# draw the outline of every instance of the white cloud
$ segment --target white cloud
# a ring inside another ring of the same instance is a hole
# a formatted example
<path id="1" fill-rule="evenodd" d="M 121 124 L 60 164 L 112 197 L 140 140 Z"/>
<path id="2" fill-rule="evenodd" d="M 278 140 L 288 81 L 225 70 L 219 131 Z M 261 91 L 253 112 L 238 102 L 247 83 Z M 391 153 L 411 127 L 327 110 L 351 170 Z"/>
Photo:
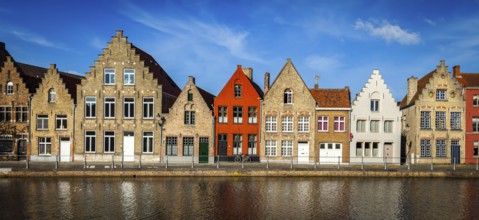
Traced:
<path id="1" fill-rule="evenodd" d="M 69 70 L 65 71 L 65 72 L 77 75 L 82 75 L 84 74 L 80 74 L 78 71 L 72 70 Z"/>
<path id="2" fill-rule="evenodd" d="M 334 56 L 330 57 L 327 57 L 315 55 L 311 55 L 306 58 L 305 63 L 306 61 L 306 66 L 314 71 L 318 71 L 317 74 L 319 74 L 330 73 L 339 68 L 340 64 L 339 60 L 335 57 Z"/>
<path id="3" fill-rule="evenodd" d="M 390 42 L 395 41 L 401 44 L 406 45 L 418 44 L 420 41 L 420 37 L 418 33 L 413 32 L 409 32 L 396 25 L 389 24 L 389 22 L 385 21 L 380 25 L 376 26 L 370 22 L 363 22 L 362 20 L 358 19 L 355 24 L 355 30 L 363 30 L 367 32 L 372 36 L 383 38 L 385 40 L 389 43 Z"/>
<path id="4" fill-rule="evenodd" d="M 430 25 L 432 26 L 436 26 L 436 22 L 427 18 L 425 18 L 424 21 Z"/>
<path id="5" fill-rule="evenodd" d="M 67 48 L 60 45 L 61 44 L 56 44 L 45 39 L 45 38 L 33 33 L 19 31 L 13 30 L 12 33 L 14 35 L 22 40 L 36 44 L 41 46 L 54 48 L 64 50 L 70 51 L 71 50 Z"/>

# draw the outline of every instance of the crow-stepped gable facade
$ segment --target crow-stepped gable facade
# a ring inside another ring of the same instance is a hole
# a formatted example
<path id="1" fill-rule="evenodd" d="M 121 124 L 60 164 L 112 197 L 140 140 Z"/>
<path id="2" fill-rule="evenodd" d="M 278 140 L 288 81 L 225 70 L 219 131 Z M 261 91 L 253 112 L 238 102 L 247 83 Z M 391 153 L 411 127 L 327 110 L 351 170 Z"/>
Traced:
<path id="1" fill-rule="evenodd" d="M 82 80 L 77 90 L 78 103 L 76 110 L 75 150 L 74 155 L 75 160 L 112 161 L 159 161 L 162 154 L 160 144 L 160 118 L 164 117 L 181 90 L 161 67 L 150 55 L 128 42 L 122 31 L 117 31 L 107 46 L 86 75 L 86 79 Z"/>

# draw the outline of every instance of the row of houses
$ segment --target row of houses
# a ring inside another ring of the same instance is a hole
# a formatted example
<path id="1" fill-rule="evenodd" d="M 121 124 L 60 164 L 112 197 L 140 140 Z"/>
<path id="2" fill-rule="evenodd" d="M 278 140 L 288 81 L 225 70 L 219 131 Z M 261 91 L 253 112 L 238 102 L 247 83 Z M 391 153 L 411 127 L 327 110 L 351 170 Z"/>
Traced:
<path id="1" fill-rule="evenodd" d="M 238 66 L 219 94 L 215 96 L 197 86 L 195 78 L 190 76 L 182 90 L 151 55 L 129 42 L 122 31 L 118 31 L 84 77 L 62 72 L 53 63 L 48 69 L 16 62 L 6 49 L 4 43 L 0 43 L 0 156 L 4 159 L 28 159 L 34 161 L 91 161 L 160 162 L 164 161 L 206 163 L 218 160 L 293 161 L 300 163 L 431 163 L 471 163 L 477 161 L 479 142 L 479 74 L 461 73 L 459 66 L 454 66 L 452 75 L 443 61 L 432 71 L 421 78 L 412 77 L 408 79 L 408 91 L 401 102 L 396 102 L 378 70 L 374 70 L 362 89 L 351 102 L 349 87 L 334 89 L 319 88 L 319 75 L 313 89 L 308 87 L 289 58 L 272 83 L 270 83 L 270 73 L 265 73 L 263 90 L 253 79 L 253 69 Z"/>

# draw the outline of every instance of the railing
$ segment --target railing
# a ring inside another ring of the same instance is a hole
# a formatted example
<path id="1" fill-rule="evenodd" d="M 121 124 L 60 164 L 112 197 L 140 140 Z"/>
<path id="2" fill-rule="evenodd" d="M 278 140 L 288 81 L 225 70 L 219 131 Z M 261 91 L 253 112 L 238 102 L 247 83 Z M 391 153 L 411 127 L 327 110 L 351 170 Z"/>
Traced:
<path id="1" fill-rule="evenodd" d="M 103 157 L 101 161 L 90 159 L 85 155 L 79 160 L 71 162 L 64 162 L 60 161 L 60 156 L 43 157 L 37 157 L 37 161 L 31 161 L 25 156 L 16 156 L 0 155 L 0 171 L 19 170 L 103 170 L 134 169 L 138 170 L 179 169 L 186 169 L 198 170 L 205 169 L 248 169 L 267 170 L 271 169 L 284 170 L 328 170 L 351 171 L 475 171 L 479 171 L 479 158 L 457 158 L 462 163 L 457 163 L 455 158 L 433 157 L 411 158 L 387 157 L 353 157 L 349 158 L 337 157 L 315 157 L 281 156 L 252 157 L 254 156 L 217 156 L 208 158 L 208 163 L 202 163 L 198 156 L 186 156 L 182 157 L 165 155 L 157 158 L 156 161 L 146 160 L 142 159 L 141 155 L 137 155 L 134 162 L 125 162 L 122 157 L 112 155 L 108 160 Z"/>

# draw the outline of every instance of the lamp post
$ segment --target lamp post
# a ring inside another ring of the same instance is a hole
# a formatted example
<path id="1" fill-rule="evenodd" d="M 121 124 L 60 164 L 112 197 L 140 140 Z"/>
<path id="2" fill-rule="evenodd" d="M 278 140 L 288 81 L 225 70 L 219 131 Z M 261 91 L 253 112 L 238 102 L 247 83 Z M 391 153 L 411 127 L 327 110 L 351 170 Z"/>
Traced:
<path id="1" fill-rule="evenodd" d="M 159 114 L 157 116 L 158 120 L 158 124 L 160 128 L 160 149 L 159 153 L 160 161 L 162 161 L 161 157 L 162 155 L 161 150 L 163 145 L 162 143 L 162 139 L 163 127 L 165 123 L 166 120 L 165 117 L 164 117 Z M 166 150 L 165 153 L 166 155 Z"/>

